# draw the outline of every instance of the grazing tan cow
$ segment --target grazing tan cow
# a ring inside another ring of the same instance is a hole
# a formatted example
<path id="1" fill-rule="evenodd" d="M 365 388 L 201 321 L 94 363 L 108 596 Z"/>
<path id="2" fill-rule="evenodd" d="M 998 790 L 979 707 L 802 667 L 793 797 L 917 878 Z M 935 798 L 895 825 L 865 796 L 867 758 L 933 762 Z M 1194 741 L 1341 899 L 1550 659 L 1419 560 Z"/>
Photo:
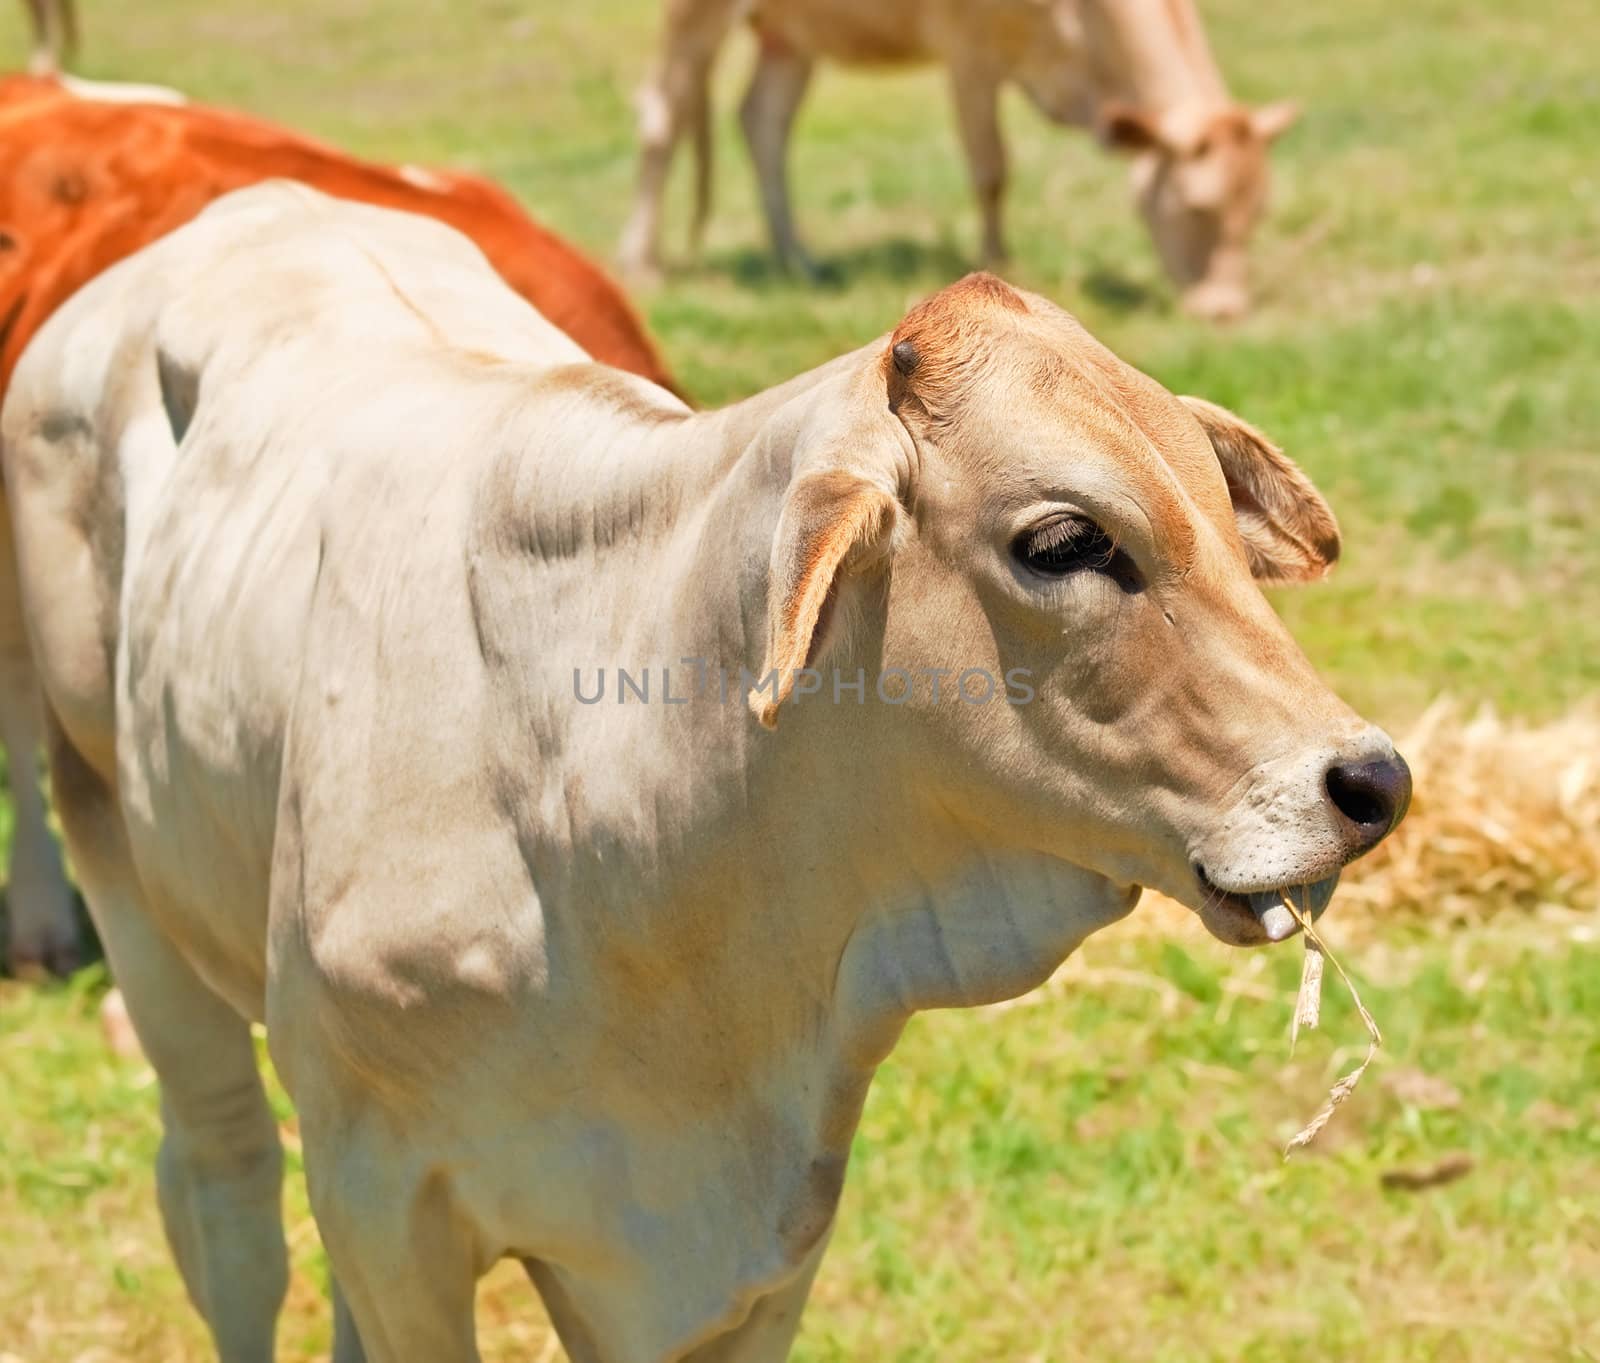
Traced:
<path id="1" fill-rule="evenodd" d="M 1219 320 L 1247 308 L 1246 245 L 1266 201 L 1268 144 L 1291 125 L 1297 110 L 1286 102 L 1248 110 L 1231 99 L 1191 0 L 667 0 L 662 56 L 640 99 L 641 165 L 635 203 L 620 250 L 623 267 L 641 273 L 659 265 L 660 205 L 672 153 L 685 131 L 694 131 L 698 152 L 695 236 L 710 209 L 708 76 L 723 39 L 739 17 L 747 15 L 758 36 L 759 56 L 740 113 L 775 251 L 781 262 L 811 271 L 792 224 L 786 166 L 789 131 L 819 58 L 851 65 L 941 64 L 947 68 L 960 131 L 983 217 L 983 255 L 992 262 L 1006 254 L 1000 218 L 1007 171 L 997 103 L 1003 86 L 1015 83 L 1046 116 L 1064 125 L 1097 126 L 1109 144 L 1136 154 L 1135 194 L 1164 264 L 1190 311 Z"/>
<path id="2" fill-rule="evenodd" d="M 23 356 L 3 413 L 4 475 L 15 501 L 24 592 L 51 714 L 53 775 L 70 848 L 164 1098 L 160 1194 L 178 1263 L 227 1363 L 267 1359 L 285 1279 L 277 1126 L 259 1088 L 248 1023 L 265 1020 L 273 1059 L 298 1108 L 311 1199 L 339 1287 L 336 1359 L 472 1361 L 474 1279 L 503 1256 L 524 1262 L 574 1363 L 774 1363 L 785 1356 L 830 1229 L 866 1087 L 913 1011 L 1001 1000 L 1042 982 L 1088 934 L 1128 913 L 1146 884 L 1184 901 L 1226 942 L 1287 937 L 1286 886 L 1323 907 L 1344 864 L 1381 840 L 1405 810 L 1410 777 L 1388 740 L 1320 683 L 1255 584 L 1321 577 L 1339 548 L 1334 518 L 1305 477 L 1253 427 L 1207 401 L 1177 398 L 1117 359 L 1048 301 L 977 275 L 916 306 L 891 335 L 728 409 L 697 415 L 657 386 L 599 365 L 501 283 L 466 239 L 435 223 L 274 184 L 236 193 L 76 294 Z"/>
<path id="3" fill-rule="evenodd" d="M 432 215 L 470 234 L 508 281 L 598 358 L 672 387 L 672 379 L 633 309 L 615 284 L 571 246 L 532 220 L 506 192 L 477 177 L 456 172 L 374 166 L 290 131 L 239 114 L 186 104 L 171 91 L 9 77 L 0 81 L 0 398 L 17 358 L 43 322 L 77 289 L 106 268 L 193 217 L 208 202 L 227 191 L 273 177 L 291 177 L 341 196 Z M 28 756 L 39 748 L 36 688 L 16 599 L 4 507 L 0 508 L 0 738 L 10 755 L 16 819 L 8 887 L 10 960 L 68 970 L 79 959 L 79 933 L 68 888 Z M 154 94 L 165 107 L 146 108 Z"/>

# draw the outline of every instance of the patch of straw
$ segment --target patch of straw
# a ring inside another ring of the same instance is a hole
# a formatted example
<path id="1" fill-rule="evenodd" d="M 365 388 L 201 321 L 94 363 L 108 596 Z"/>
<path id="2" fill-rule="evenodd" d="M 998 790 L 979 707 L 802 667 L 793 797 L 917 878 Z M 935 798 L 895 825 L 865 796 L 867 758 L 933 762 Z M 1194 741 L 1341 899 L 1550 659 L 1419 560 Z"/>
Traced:
<path id="1" fill-rule="evenodd" d="M 1288 1159 L 1295 1149 L 1309 1145 L 1327 1124 L 1336 1108 L 1351 1096 L 1382 1044 L 1382 1035 L 1374 1019 L 1363 1003 L 1351 978 L 1317 933 L 1309 914 L 1282 895 L 1282 902 L 1300 923 L 1305 937 L 1307 955 L 1291 1038 L 1291 1050 L 1303 1018 L 1307 1027 L 1315 1026 L 1320 1014 L 1321 959 L 1329 961 L 1347 988 L 1369 1034 L 1367 1054 L 1357 1067 L 1334 1084 L 1324 1105 L 1290 1140 L 1284 1149 L 1284 1159 Z M 1313 958 L 1320 962 L 1313 967 Z"/>
<path id="2" fill-rule="evenodd" d="M 1505 719 L 1486 707 L 1472 713 L 1447 696 L 1435 702 L 1397 743 L 1414 774 L 1414 798 L 1406 820 L 1378 848 L 1348 869 L 1340 895 L 1342 915 L 1358 908 L 1381 914 L 1424 912 L 1433 920 L 1466 921 L 1506 908 L 1533 910 L 1549 905 L 1585 912 L 1600 910 L 1600 704 L 1591 702 L 1543 725 Z"/>

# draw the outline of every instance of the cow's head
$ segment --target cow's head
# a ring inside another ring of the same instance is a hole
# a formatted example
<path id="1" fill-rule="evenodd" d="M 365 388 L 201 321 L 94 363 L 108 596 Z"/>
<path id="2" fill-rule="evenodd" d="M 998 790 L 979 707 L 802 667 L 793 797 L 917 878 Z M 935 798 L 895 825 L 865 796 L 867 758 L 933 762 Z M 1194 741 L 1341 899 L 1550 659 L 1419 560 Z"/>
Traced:
<path id="1" fill-rule="evenodd" d="M 1136 199 L 1168 273 L 1181 290 L 1184 307 L 1199 316 L 1220 320 L 1241 315 L 1249 305 L 1246 246 L 1268 198 L 1268 146 L 1298 118 L 1298 106 L 1284 101 L 1254 109 L 1180 104 L 1158 115 L 1126 105 L 1114 105 L 1101 112 L 1101 132 L 1108 145 L 1135 155 L 1133 176 Z"/>
<path id="2" fill-rule="evenodd" d="M 791 672 L 829 657 L 872 662 L 883 676 L 946 674 L 939 701 L 919 682 L 902 703 L 876 706 L 852 743 L 852 770 L 874 770 L 988 847 L 1064 861 L 1100 877 L 1107 902 L 1149 885 L 1194 908 L 1217 937 L 1237 945 L 1279 939 L 1295 929 L 1277 897 L 1286 889 L 1321 910 L 1343 866 L 1381 841 L 1406 811 L 1411 777 L 1387 736 L 1349 710 L 1317 677 L 1257 585 L 1318 580 L 1339 554 L 1339 532 L 1327 504 L 1299 469 L 1254 427 L 1209 401 L 1177 397 L 1112 355 L 1057 306 L 980 274 L 948 288 L 907 315 L 814 448 L 800 456 L 774 542 L 767 665 Z M 966 703 L 953 690 L 963 674 L 1022 678 L 1010 702 Z M 788 696 L 752 698 L 764 722 L 777 725 Z"/>

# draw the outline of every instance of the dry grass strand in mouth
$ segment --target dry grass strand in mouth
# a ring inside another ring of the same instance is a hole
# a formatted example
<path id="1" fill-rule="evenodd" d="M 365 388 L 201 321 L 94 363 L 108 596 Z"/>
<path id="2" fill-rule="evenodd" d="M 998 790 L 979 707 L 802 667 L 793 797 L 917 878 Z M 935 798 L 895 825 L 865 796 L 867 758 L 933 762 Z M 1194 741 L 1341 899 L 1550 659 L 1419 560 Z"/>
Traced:
<path id="1" fill-rule="evenodd" d="M 1307 953 L 1291 1036 L 1291 1051 L 1300 1026 L 1315 1027 L 1320 1015 L 1321 962 L 1325 959 L 1331 963 L 1348 990 L 1369 1034 L 1367 1054 L 1357 1067 L 1334 1084 L 1324 1105 L 1290 1140 L 1283 1151 L 1287 1160 L 1296 1149 L 1309 1145 L 1327 1124 L 1336 1108 L 1351 1096 L 1382 1044 L 1382 1035 L 1374 1019 L 1363 1003 L 1352 980 L 1339 961 L 1327 948 L 1313 925 L 1309 912 L 1294 904 L 1286 894 L 1279 897 L 1302 927 Z"/>
<path id="2" fill-rule="evenodd" d="M 1299 1032 L 1302 1028 L 1313 1031 L 1320 1023 L 1320 1003 L 1324 958 L 1320 945 L 1308 936 L 1304 938 L 1305 948 L 1302 978 L 1291 1025 L 1290 1055 L 1293 1056 Z"/>

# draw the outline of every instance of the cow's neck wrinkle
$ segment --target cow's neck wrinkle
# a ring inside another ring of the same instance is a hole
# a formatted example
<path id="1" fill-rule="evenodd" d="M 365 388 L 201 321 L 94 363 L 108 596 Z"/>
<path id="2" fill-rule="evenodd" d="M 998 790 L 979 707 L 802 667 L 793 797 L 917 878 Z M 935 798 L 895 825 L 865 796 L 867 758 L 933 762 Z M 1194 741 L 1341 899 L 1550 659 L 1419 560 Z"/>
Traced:
<path id="1" fill-rule="evenodd" d="M 1090 934 L 1127 914 L 1137 893 L 1049 855 L 971 848 L 953 858 L 941 875 L 887 898 L 862 917 L 841 960 L 835 996 L 840 1040 L 862 1064 L 876 1064 L 886 1057 L 911 1014 L 929 1009 L 974 1007 L 1014 998 L 1043 983 Z"/>
<path id="2" fill-rule="evenodd" d="M 502 458 L 492 462 L 483 505 L 491 534 L 547 561 L 596 560 L 633 553 L 638 545 L 666 538 L 683 544 L 703 525 L 712 506 L 725 505 L 730 484 L 748 498 L 756 489 L 777 500 L 787 482 L 786 445 L 798 438 L 808 406 L 826 405 L 877 346 L 868 346 L 829 362 L 776 387 L 717 410 L 689 414 L 662 394 L 659 402 L 641 396 L 634 385 L 582 380 L 586 369 L 556 372 L 548 389 L 537 393 L 513 428 Z M 660 563 L 669 578 L 672 564 Z"/>

